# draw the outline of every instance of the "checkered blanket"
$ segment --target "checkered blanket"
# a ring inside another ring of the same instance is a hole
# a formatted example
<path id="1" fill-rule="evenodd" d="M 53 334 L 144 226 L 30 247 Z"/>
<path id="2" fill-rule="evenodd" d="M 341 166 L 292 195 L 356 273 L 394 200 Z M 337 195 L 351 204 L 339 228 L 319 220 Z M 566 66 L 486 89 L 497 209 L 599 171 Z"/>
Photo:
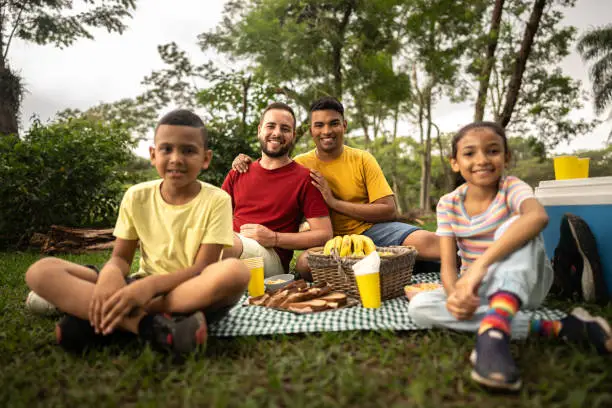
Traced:
<path id="1" fill-rule="evenodd" d="M 246 299 L 246 294 L 239 304 L 232 309 L 227 316 L 209 326 L 209 336 L 224 337 L 259 335 L 268 335 L 278 333 L 295 333 L 358 330 L 420 330 L 424 329 L 412 321 L 408 314 L 408 302 L 406 298 L 401 297 L 386 301 L 377 309 L 368 309 L 358 306 L 335 310 L 303 315 L 257 306 L 243 304 Z M 561 311 L 541 308 L 533 311 L 534 317 L 549 319 L 557 319 L 565 316 Z M 413 283 L 426 282 L 439 282 L 439 273 L 425 273 L 413 276 Z"/>

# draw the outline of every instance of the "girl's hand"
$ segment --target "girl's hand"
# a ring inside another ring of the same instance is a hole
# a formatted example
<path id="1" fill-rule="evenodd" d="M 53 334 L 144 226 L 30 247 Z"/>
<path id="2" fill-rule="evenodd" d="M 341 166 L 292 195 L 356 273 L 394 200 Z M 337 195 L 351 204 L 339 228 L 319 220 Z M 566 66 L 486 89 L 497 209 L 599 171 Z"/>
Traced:
<path id="1" fill-rule="evenodd" d="M 455 284 L 454 290 L 447 302 L 447 308 L 451 314 L 459 320 L 463 320 L 470 319 L 480 304 L 480 299 L 477 294 L 477 291 L 481 281 L 480 272 L 471 268 L 462 275 Z"/>
<path id="2" fill-rule="evenodd" d="M 145 278 L 136 281 L 118 291 L 105 302 L 103 308 L 103 317 L 101 325 L 103 335 L 111 333 L 120 322 L 125 317 L 135 308 L 142 308 L 153 298 L 155 289 L 150 280 Z"/>
<path id="3" fill-rule="evenodd" d="M 476 310 L 479 306 L 480 302 L 478 298 L 472 299 L 467 302 L 459 298 L 455 291 L 448 296 L 446 304 L 447 309 L 456 319 L 461 320 L 467 320 L 471 318 Z"/>

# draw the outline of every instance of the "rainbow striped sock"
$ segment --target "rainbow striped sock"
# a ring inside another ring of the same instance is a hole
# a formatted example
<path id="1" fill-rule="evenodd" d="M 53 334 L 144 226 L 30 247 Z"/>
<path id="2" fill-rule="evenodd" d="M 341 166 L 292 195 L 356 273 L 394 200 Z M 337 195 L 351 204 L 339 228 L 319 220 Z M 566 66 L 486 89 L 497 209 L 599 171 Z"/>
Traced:
<path id="1" fill-rule="evenodd" d="M 535 334 L 542 337 L 550 338 L 554 337 L 558 337 L 560 331 L 562 327 L 562 322 L 559 320 L 551 320 L 535 319 L 530 321 L 529 334 Z"/>
<path id="2" fill-rule="evenodd" d="M 510 336 L 511 330 L 511 321 L 518 310 L 520 306 L 520 299 L 512 293 L 508 292 L 500 291 L 490 297 L 489 305 L 489 309 L 482 321 L 477 334 L 481 334 L 487 330 L 493 328 L 501 331 Z"/>

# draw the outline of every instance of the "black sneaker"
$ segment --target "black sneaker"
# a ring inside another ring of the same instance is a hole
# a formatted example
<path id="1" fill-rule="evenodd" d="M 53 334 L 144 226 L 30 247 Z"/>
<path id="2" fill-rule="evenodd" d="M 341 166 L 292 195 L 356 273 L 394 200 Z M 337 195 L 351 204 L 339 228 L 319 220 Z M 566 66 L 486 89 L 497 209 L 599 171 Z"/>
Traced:
<path id="1" fill-rule="evenodd" d="M 155 347 L 178 354 L 186 354 L 194 351 L 200 346 L 205 344 L 207 339 L 207 326 L 204 314 L 199 311 L 187 317 L 174 319 L 169 316 L 160 314 L 145 316 L 145 319 L 151 319 L 151 326 L 145 325 L 140 330 L 141 336 Z"/>
<path id="2" fill-rule="evenodd" d="M 599 354 L 608 354 L 612 352 L 612 331 L 609 324 L 604 318 L 597 316 L 593 316 L 583 308 L 578 307 L 572 310 L 571 314 L 561 320 L 562 325 L 559 337 L 572 342 L 585 346 L 593 346 Z"/>
<path id="3" fill-rule="evenodd" d="M 522 384 L 519 371 L 510 352 L 509 341 L 509 336 L 501 331 L 492 328 L 477 336 L 476 346 L 470 357 L 470 360 L 474 366 L 471 374 L 471 378 L 478 383 L 484 386 L 495 390 L 512 391 L 517 391 L 521 388 Z"/>
<path id="4" fill-rule="evenodd" d="M 554 253 L 553 264 L 555 275 L 552 292 L 562 298 L 572 298 L 574 293 L 578 292 L 581 298 L 587 302 L 604 303 L 608 301 L 607 289 L 603 275 L 600 258 L 598 253 L 595 238 L 587 224 L 581 217 L 568 213 L 563 216 L 560 227 L 560 236 L 559 243 Z"/>
<path id="5" fill-rule="evenodd" d="M 105 336 L 96 333 L 89 321 L 81 319 L 71 315 L 65 315 L 57 324 L 55 329 L 56 341 L 61 347 L 68 351 L 79 353 L 90 347 L 107 345 L 110 341 L 110 336 Z"/>

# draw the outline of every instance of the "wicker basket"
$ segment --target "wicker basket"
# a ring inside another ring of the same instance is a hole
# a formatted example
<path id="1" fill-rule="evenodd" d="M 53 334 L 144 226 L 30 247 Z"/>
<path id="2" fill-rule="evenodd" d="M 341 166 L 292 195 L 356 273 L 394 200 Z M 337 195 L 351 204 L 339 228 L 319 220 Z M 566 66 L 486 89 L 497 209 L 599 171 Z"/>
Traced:
<path id="1" fill-rule="evenodd" d="M 311 269 L 314 281 L 325 281 L 334 289 L 359 298 L 359 294 L 354 276 L 352 265 L 364 258 L 350 257 L 339 258 L 331 255 L 324 255 L 322 246 L 308 250 L 308 263 Z M 406 285 L 410 284 L 417 251 L 414 247 L 393 246 L 389 247 L 377 247 L 378 252 L 391 252 L 395 255 L 381 257 L 380 272 L 381 299 L 386 300 L 401 296 Z"/>

